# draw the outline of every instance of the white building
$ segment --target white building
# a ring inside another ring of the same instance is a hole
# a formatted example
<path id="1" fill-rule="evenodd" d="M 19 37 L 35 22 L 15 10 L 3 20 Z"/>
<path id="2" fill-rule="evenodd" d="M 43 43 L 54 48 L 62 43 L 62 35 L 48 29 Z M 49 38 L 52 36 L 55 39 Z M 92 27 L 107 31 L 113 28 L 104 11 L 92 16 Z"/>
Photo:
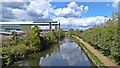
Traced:
<path id="1" fill-rule="evenodd" d="M 4 29 L 5 30 L 9 29 L 7 30 L 19 30 L 17 29 L 21 30 L 21 28 L 18 28 L 18 27 L 23 26 L 30 26 L 32 29 L 36 24 L 42 31 L 43 32 L 54 31 L 56 27 L 60 28 L 60 22 L 56 21 L 52 21 L 54 22 L 0 22 L 0 27 L 2 31 Z M 2 33 L 2 32 L 1 31 L 1 33 Z M 16 27 L 16 26 L 17 26 L 17 27 Z"/>

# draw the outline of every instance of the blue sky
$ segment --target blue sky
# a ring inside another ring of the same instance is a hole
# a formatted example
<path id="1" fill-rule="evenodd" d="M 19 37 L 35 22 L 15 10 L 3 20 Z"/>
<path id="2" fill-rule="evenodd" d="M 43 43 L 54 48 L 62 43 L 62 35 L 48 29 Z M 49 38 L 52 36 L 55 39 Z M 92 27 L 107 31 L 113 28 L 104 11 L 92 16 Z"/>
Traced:
<path id="1" fill-rule="evenodd" d="M 83 15 L 83 17 L 90 17 L 93 16 L 91 17 L 96 16 L 106 16 L 111 17 L 112 13 L 117 10 L 113 7 L 112 6 L 113 2 L 75 2 L 79 5 L 85 5 L 89 6 L 90 9 L 89 10 L 86 14 Z M 51 2 L 52 5 L 55 6 L 55 9 L 59 8 L 63 8 L 68 6 L 66 5 L 71 2 Z"/>
<path id="2" fill-rule="evenodd" d="M 0 3 L 0 8 L 2 8 L 1 12 L 0 10 L 1 16 L 0 21 L 4 22 L 7 21 L 7 22 L 14 21 L 60 21 L 61 25 L 61 28 L 66 29 L 71 29 L 69 28 L 78 29 L 86 29 L 94 26 L 95 25 L 100 25 L 104 23 L 105 19 L 104 15 L 105 17 L 106 15 L 109 19 L 111 17 L 112 13 L 117 11 L 118 4 L 115 2 L 75 2 L 74 0 L 71 2 L 51 2 L 47 0 L 32 0 L 29 2 L 4 2 Z"/>
<path id="3" fill-rule="evenodd" d="M 98 18 L 97 17 L 98 16 L 102 17 L 103 17 L 102 20 L 99 20 L 99 17 L 98 17 L 99 23 L 101 23 L 97 25 L 99 25 L 103 23 L 104 23 L 104 17 L 105 16 L 107 16 L 109 19 L 112 15 L 112 13 L 117 11 L 118 10 L 114 7 L 113 6 L 113 2 L 75 2 L 78 6 L 82 5 L 90 7 L 89 8 L 89 10 L 81 16 L 83 19 L 85 18 L 89 18 L 88 19 L 94 17 L 94 18 Z M 63 28 L 67 29 L 67 28 L 83 29 L 89 28 L 93 27 L 96 23 L 94 23 L 98 20 L 96 19 L 97 20 L 92 22 L 91 20 L 91 23 L 88 25 L 84 25 L 86 26 L 79 25 L 79 23 L 75 26 L 76 25 L 71 26 L 73 25 L 69 25 L 69 27 L 68 27 L 65 25 L 63 25 Z M 55 9 L 62 8 L 67 8 L 67 4 L 71 3 L 69 2 L 53 2 L 51 3 L 54 7 L 55 5 Z M 81 19 L 77 20 L 80 21 L 81 21 Z M 87 19 L 85 19 L 86 21 Z M 81 27 L 78 27 L 79 26 Z"/>

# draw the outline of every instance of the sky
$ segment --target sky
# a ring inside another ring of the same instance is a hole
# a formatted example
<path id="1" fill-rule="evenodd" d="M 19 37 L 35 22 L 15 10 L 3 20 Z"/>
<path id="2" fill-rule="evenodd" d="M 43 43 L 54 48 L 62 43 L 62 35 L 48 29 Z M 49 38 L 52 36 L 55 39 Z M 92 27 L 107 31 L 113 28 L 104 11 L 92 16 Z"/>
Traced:
<path id="1" fill-rule="evenodd" d="M 60 21 L 61 27 L 63 29 L 72 29 L 70 28 L 77 29 L 85 29 L 93 27 L 95 25 L 101 25 L 105 20 L 105 16 L 108 16 L 106 17 L 111 18 L 113 12 L 117 12 L 118 8 L 118 3 L 116 3 L 120 0 L 118 0 L 111 2 L 77 2 L 73 0 L 69 2 L 66 1 L 62 2 L 51 2 L 47 0 L 31 0 L 27 2 L 0 2 L 0 21 L 2 22 L 19 21 L 42 21 Z"/>

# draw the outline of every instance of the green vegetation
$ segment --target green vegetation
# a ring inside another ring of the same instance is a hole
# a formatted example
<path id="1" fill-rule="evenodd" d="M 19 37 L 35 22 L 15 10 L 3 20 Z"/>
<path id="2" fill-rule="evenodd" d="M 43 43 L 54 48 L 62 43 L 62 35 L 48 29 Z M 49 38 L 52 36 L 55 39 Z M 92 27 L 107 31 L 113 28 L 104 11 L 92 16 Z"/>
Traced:
<path id="1" fill-rule="evenodd" d="M 69 32 L 68 30 L 67 35 L 71 35 L 69 36 L 74 35 L 79 36 L 83 31 L 84 30 L 79 30 L 69 29 Z"/>
<path id="2" fill-rule="evenodd" d="M 22 25 L 19 27 L 23 30 L 30 30 L 31 28 L 31 26 L 25 25 L 26 26 Z"/>
<path id="3" fill-rule="evenodd" d="M 2 61 L 3 65 L 7 65 L 11 64 L 15 61 L 17 61 L 25 57 L 26 47 L 24 44 L 20 44 L 16 46 L 14 46 L 2 47 L 2 54 L 1 52 L 2 56 Z"/>
<path id="4" fill-rule="evenodd" d="M 64 30 L 60 29 L 59 31 L 61 39 L 62 38 L 66 37 L 65 36 L 65 34 Z"/>
<path id="5" fill-rule="evenodd" d="M 12 32 L 13 36 L 12 35 L 12 40 L 11 44 L 13 45 L 17 45 L 17 40 L 18 42 L 17 36 L 17 32 Z"/>
<path id="6" fill-rule="evenodd" d="M 99 66 L 104 66 L 104 64 L 92 53 L 84 46 L 83 45 L 83 44 L 79 42 L 79 40 L 74 37 L 73 37 L 75 40 L 79 45 L 91 58 L 92 59 L 93 59 L 95 63 Z"/>
<path id="7" fill-rule="evenodd" d="M 56 36 L 55 36 L 53 32 L 47 32 L 49 33 L 45 34 L 45 36 L 47 39 L 48 40 L 50 41 L 48 42 L 57 42 Z"/>
<path id="8" fill-rule="evenodd" d="M 32 31 L 29 36 L 29 46 L 36 48 L 36 50 L 40 50 L 40 42 L 41 44 L 40 38 L 40 34 L 41 30 L 36 26 L 35 25 L 33 29 L 32 27 Z"/>
<path id="9" fill-rule="evenodd" d="M 88 29 L 83 31 L 79 30 L 74 30 L 72 29 L 68 31 L 68 34 L 71 35 L 75 35 L 81 38 L 85 41 L 87 42 L 96 49 L 102 53 L 102 54 L 110 59 L 111 59 L 116 63 L 119 65 L 120 65 L 120 48 L 119 50 L 120 46 L 119 43 L 120 35 L 119 37 L 120 32 L 120 28 L 118 26 L 118 18 L 120 18 L 120 15 L 117 13 L 113 13 L 113 17 L 106 22 L 105 25 L 101 26 L 94 26 L 94 28 Z"/>
<path id="10" fill-rule="evenodd" d="M 60 35 L 60 38 L 64 38 L 66 34 L 65 33 L 63 29 L 58 29 L 60 30 L 56 30 L 55 33 L 56 37 L 58 34 L 58 38 Z"/>
<path id="11" fill-rule="evenodd" d="M 9 39 L 2 41 L 2 44 L 4 44 L 0 49 L 1 51 L 2 57 L 0 57 L 0 59 L 2 59 L 3 66 L 12 64 L 13 63 L 17 61 L 21 60 L 27 56 L 25 55 L 32 53 L 47 49 L 47 48 L 51 46 L 48 45 L 50 45 L 57 42 L 57 36 L 59 35 L 55 35 L 54 32 L 49 32 L 43 35 L 40 34 L 41 30 L 36 26 L 34 26 L 31 30 L 29 34 L 26 34 L 19 37 L 18 36 L 16 32 L 13 32 L 12 37 L 9 41 Z M 9 42 L 6 43 L 5 44 L 3 43 L 7 41 Z"/>

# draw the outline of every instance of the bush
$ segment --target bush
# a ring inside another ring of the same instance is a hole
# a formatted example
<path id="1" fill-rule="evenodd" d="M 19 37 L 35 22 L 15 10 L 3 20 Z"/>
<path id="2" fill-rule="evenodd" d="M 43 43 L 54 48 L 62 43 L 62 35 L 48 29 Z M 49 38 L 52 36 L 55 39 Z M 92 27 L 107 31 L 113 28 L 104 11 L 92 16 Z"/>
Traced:
<path id="1" fill-rule="evenodd" d="M 32 29 L 32 31 L 29 37 L 29 40 L 30 46 L 35 46 L 36 49 L 36 46 L 39 50 L 40 48 L 40 43 L 41 45 L 40 37 L 40 33 L 41 31 L 38 26 L 34 26 Z"/>
<path id="2" fill-rule="evenodd" d="M 120 64 L 120 51 L 119 47 L 120 49 L 119 41 L 120 43 L 120 38 L 119 33 L 120 35 L 120 30 L 118 26 L 117 18 L 111 18 L 113 19 L 109 19 L 106 23 L 106 25 L 102 26 L 95 26 L 94 28 L 90 29 L 88 29 L 82 32 L 81 30 L 80 32 L 76 30 L 76 31 L 72 29 L 70 31 L 69 29 L 69 34 L 75 35 L 79 37 L 83 38 L 83 40 L 89 43 L 96 49 L 102 52 L 102 54 L 111 58 L 114 60 L 115 60 L 116 63 Z M 120 16 L 118 16 L 119 17 L 120 19 Z"/>
<path id="3" fill-rule="evenodd" d="M 45 34 L 45 37 L 51 42 L 57 42 L 56 38 L 53 32 L 49 32 Z"/>
<path id="4" fill-rule="evenodd" d="M 3 65 L 8 65 L 12 63 L 14 61 L 18 61 L 20 59 L 25 57 L 26 47 L 26 45 L 22 44 L 18 44 L 20 45 L 14 46 L 2 47 L 2 61 Z"/>
<path id="5" fill-rule="evenodd" d="M 18 39 L 17 34 L 18 33 L 14 31 L 13 33 L 12 31 L 12 38 L 11 45 L 17 45 Z"/>

